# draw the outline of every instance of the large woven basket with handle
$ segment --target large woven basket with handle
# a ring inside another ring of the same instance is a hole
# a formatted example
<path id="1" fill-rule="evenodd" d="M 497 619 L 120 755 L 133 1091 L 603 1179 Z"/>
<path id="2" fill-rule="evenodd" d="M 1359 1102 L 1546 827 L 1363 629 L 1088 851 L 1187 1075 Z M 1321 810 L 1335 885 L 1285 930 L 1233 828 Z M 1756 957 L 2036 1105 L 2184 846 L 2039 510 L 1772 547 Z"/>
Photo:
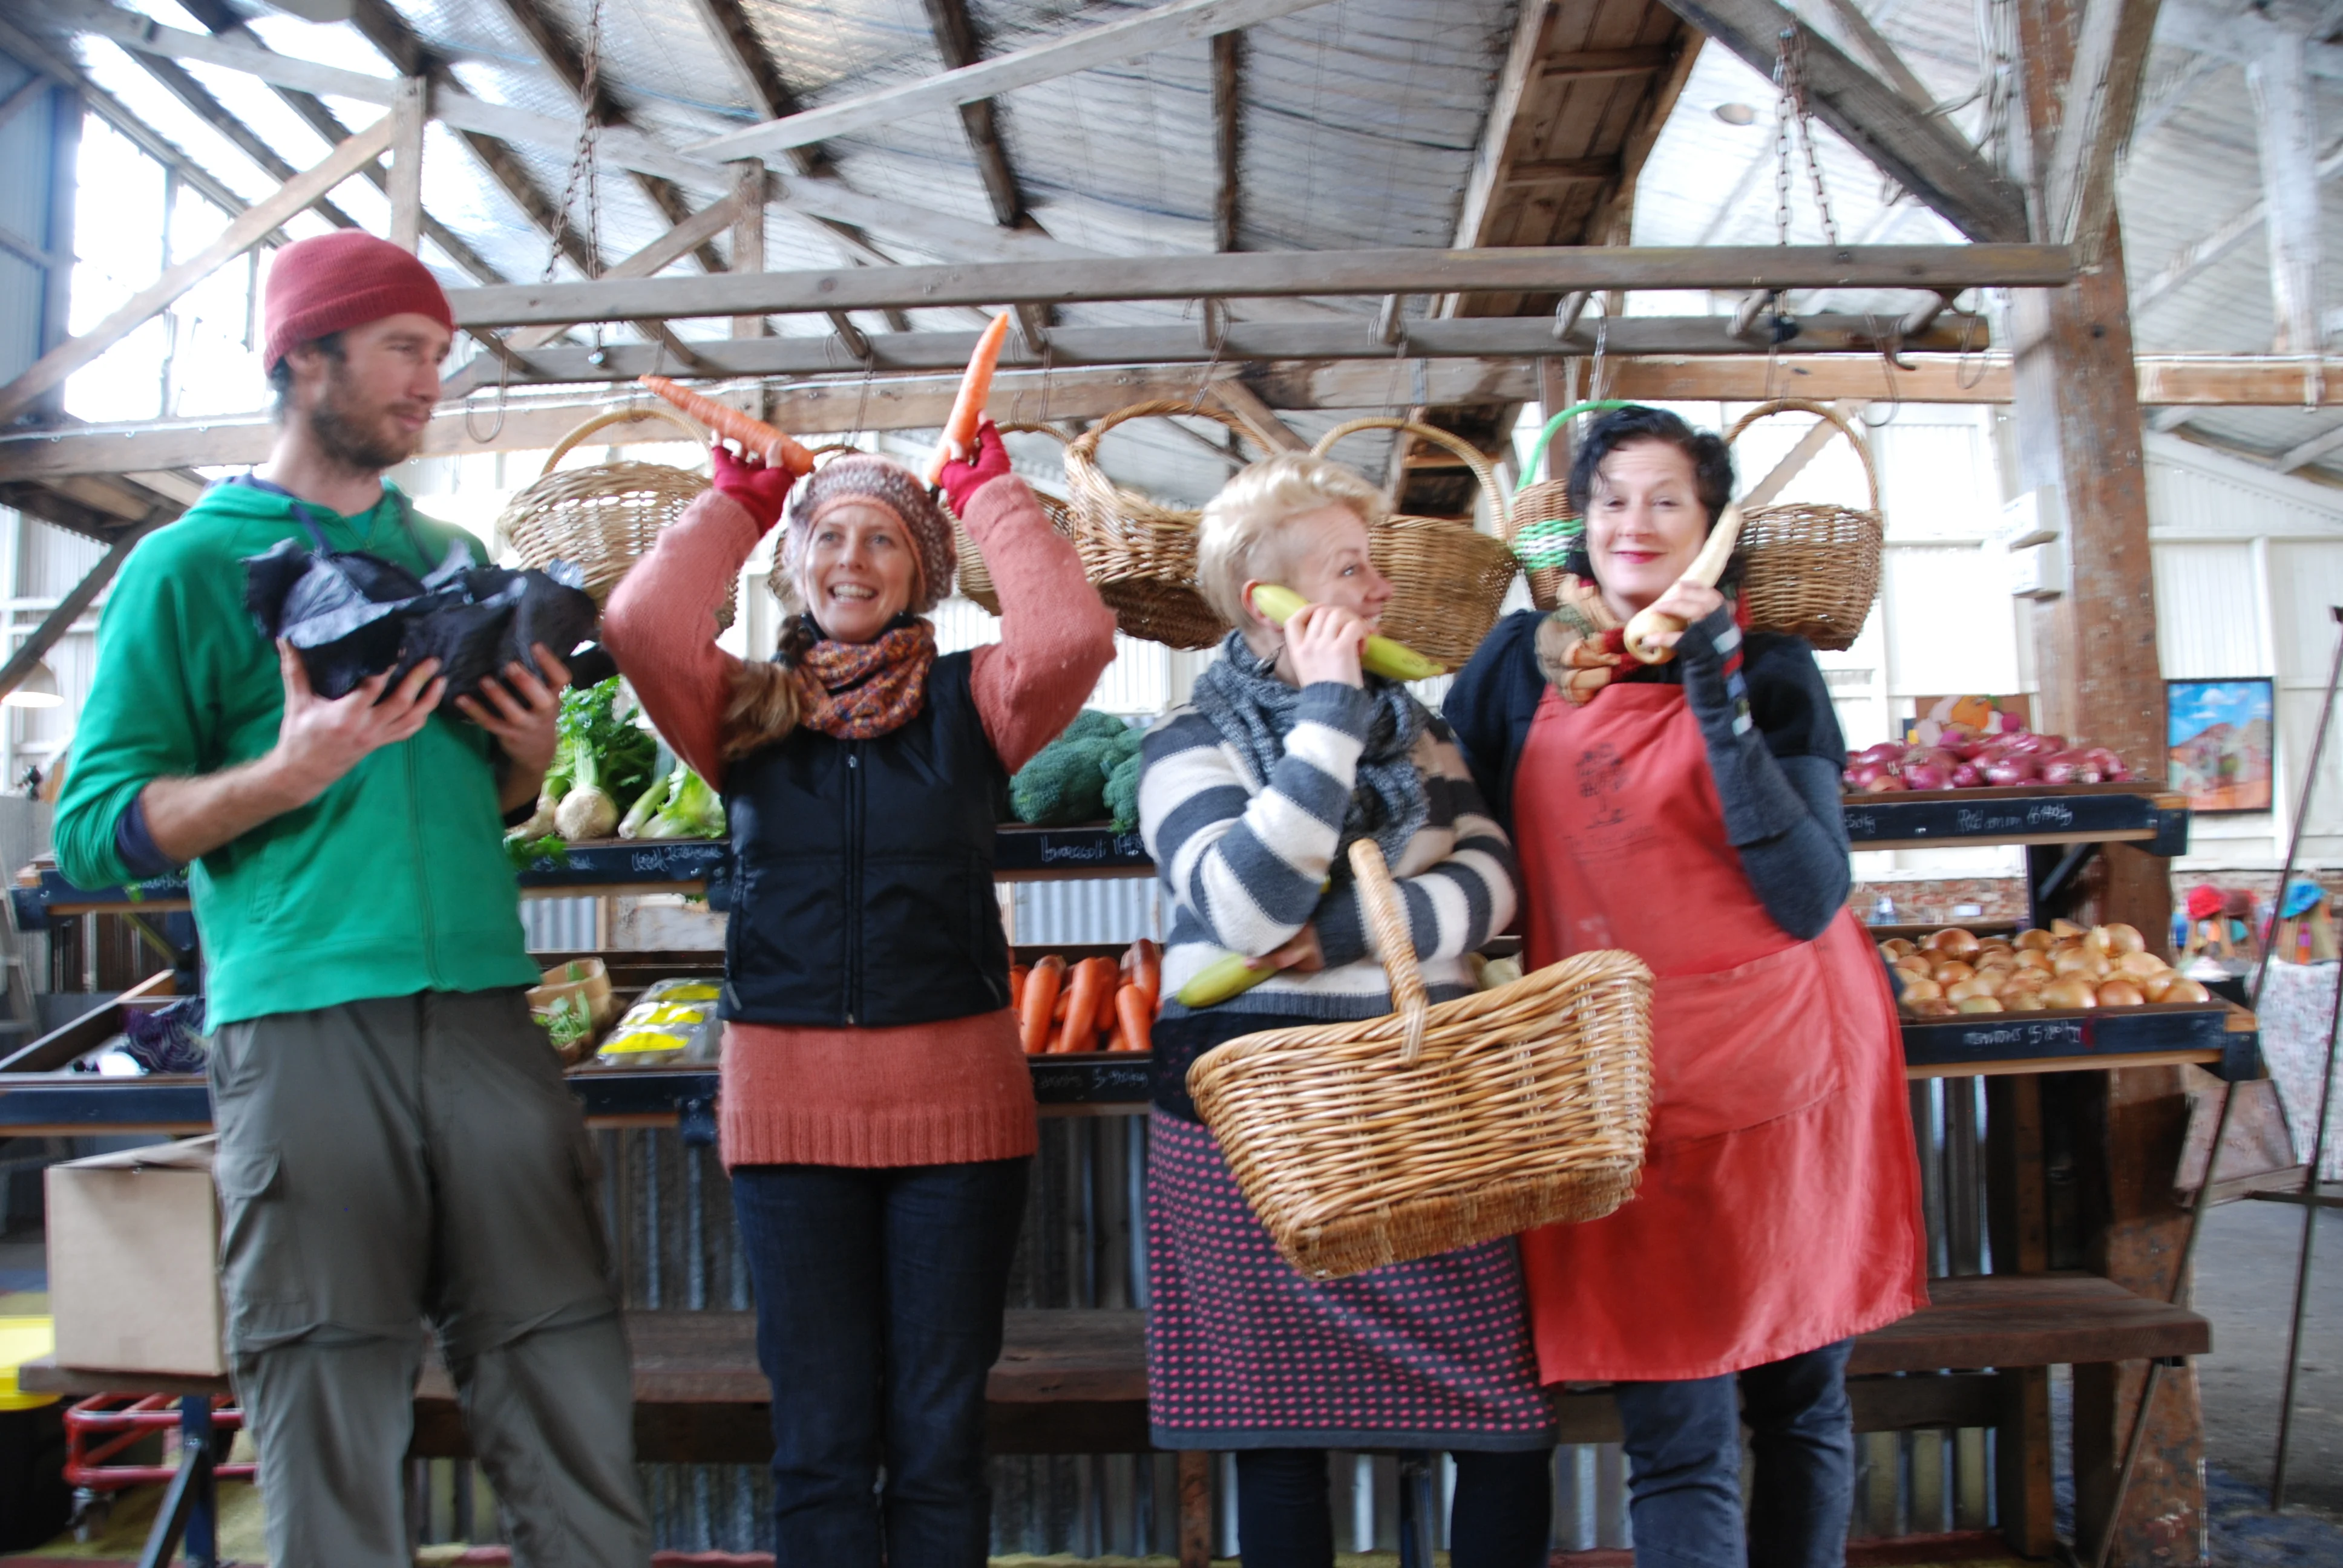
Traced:
<path id="1" fill-rule="evenodd" d="M 1254 439 L 1240 420 L 1217 409 L 1171 398 L 1143 402 L 1115 411 L 1101 419 L 1067 447 L 1065 471 L 1076 547 L 1086 573 L 1126 634 L 1180 648 L 1201 648 L 1215 645 L 1230 627 L 1196 587 L 1200 510 L 1171 507 L 1112 482 L 1097 464 L 1098 446 L 1107 432 L 1133 418 L 1174 416 L 1200 417 L 1220 423 L 1248 441 Z"/>
<path id="2" fill-rule="evenodd" d="M 1503 530 L 1505 539 L 1521 564 L 1535 608 L 1550 611 L 1556 606 L 1564 564 L 1584 526 L 1569 500 L 1567 475 L 1539 480 L 1532 478 L 1548 446 L 1574 417 L 1634 406 L 1625 400 L 1604 399 L 1582 402 L 1557 411 L 1546 421 L 1522 466 L 1523 477 L 1512 499 L 1511 513 Z"/>
<path id="3" fill-rule="evenodd" d="M 1852 444 L 1863 466 L 1871 501 L 1867 508 L 1808 502 L 1778 503 L 1745 508 L 1739 551 L 1742 560 L 1740 591 L 1752 628 L 1799 635 L 1822 650 L 1845 650 L 1855 642 L 1880 589 L 1885 526 L 1878 504 L 1878 478 L 1865 440 L 1847 421 L 1825 406 L 1805 399 L 1783 399 L 1761 405 L 1742 417 L 1727 434 L 1728 445 L 1761 418 L 1785 412 L 1806 412 L 1830 423 Z"/>
<path id="4" fill-rule="evenodd" d="M 567 434 L 550 453 L 538 479 L 511 498 L 498 523 L 524 567 L 541 568 L 560 558 L 581 568 L 586 590 L 599 607 L 633 564 L 653 548 L 659 534 L 710 486 L 706 476 L 670 466 L 630 461 L 610 462 L 563 471 L 558 465 L 588 437 L 619 424 L 658 419 L 677 427 L 704 448 L 708 438 L 697 427 L 660 407 L 641 407 L 613 410 L 588 419 Z M 732 624 L 738 587 L 717 611 L 719 628 Z"/>
<path id="5" fill-rule="evenodd" d="M 1369 548 L 1375 568 L 1394 585 L 1394 595 L 1381 617 L 1381 632 L 1453 668 L 1465 663 L 1494 625 L 1518 566 L 1503 538 L 1480 532 L 1467 520 L 1395 515 L 1373 530 Z M 1321 457 L 1345 436 L 1370 429 L 1396 429 L 1444 448 L 1460 458 L 1473 473 L 1490 506 L 1493 526 L 1503 532 L 1506 514 L 1505 497 L 1485 456 L 1451 432 L 1394 417 L 1367 417 L 1342 423 L 1329 430 L 1312 450 Z"/>
<path id="6" fill-rule="evenodd" d="M 959 561 L 958 580 L 960 593 L 996 617 L 1001 613 L 997 590 L 977 544 L 955 514 L 952 519 Z M 1036 490 L 1034 498 L 1053 528 L 1063 537 L 1072 538 L 1071 509 L 1068 502 Z M 1017 423 L 999 427 L 1001 435 L 1021 434 L 1045 435 L 1064 443 L 1066 437 L 1051 425 L 1034 423 Z"/>
<path id="7" fill-rule="evenodd" d="M 1272 1030 L 1238 1038 L 1202 1056 L 1188 1072 L 1188 1087 L 1253 1211 L 1290 1263 L 1311 1278 L 1338 1278 L 1554 1223 L 1589 1221 L 1610 1213 L 1632 1194 L 1640 1173 L 1651 1109 L 1650 970 L 1629 952 L 1584 953 L 1491 990 L 1429 1006 L 1400 895 L 1373 841 L 1359 840 L 1350 859 L 1399 1011 L 1378 1020 Z"/>

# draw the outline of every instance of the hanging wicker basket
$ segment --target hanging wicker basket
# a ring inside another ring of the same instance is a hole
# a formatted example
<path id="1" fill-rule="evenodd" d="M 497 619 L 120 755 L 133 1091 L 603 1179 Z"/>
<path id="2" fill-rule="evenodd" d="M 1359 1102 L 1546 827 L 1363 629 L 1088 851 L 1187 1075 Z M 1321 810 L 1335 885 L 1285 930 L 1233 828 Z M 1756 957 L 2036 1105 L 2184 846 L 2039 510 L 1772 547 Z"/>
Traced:
<path id="1" fill-rule="evenodd" d="M 1567 476 L 1539 480 L 1530 479 L 1549 445 L 1572 418 L 1589 412 L 1604 411 L 1634 406 L 1626 400 L 1606 399 L 1577 403 L 1549 417 L 1525 459 L 1504 531 L 1505 540 L 1519 560 L 1536 608 L 1549 611 L 1556 606 L 1564 563 L 1584 526 L 1569 501 Z"/>
<path id="2" fill-rule="evenodd" d="M 1479 532 L 1469 521 L 1394 515 L 1372 532 L 1371 555 L 1377 570 L 1393 582 L 1395 591 L 1381 619 L 1382 633 L 1453 668 L 1463 667 L 1494 625 L 1518 565 L 1503 538 Z M 1322 457 L 1342 437 L 1367 429 L 1395 429 L 1443 447 L 1462 459 L 1473 473 L 1489 504 L 1493 525 L 1503 532 L 1507 510 L 1503 493 L 1485 456 L 1450 432 L 1397 417 L 1368 416 L 1329 429 L 1312 450 Z"/>
<path id="3" fill-rule="evenodd" d="M 997 590 L 980 550 L 972 538 L 955 515 L 953 524 L 959 559 L 958 578 L 960 593 L 996 617 L 1001 613 Z M 1071 511 L 1068 502 L 1036 490 L 1033 496 L 1053 528 L 1063 537 L 1072 538 Z M 1001 435 L 1021 434 L 1047 435 L 1064 444 L 1065 437 L 1051 425 L 1034 423 L 1017 423 L 999 427 Z"/>
<path id="4" fill-rule="evenodd" d="M 1497 989 L 1429 1006 L 1401 900 L 1373 840 L 1353 845 L 1350 858 L 1399 1011 L 1379 1020 L 1273 1030 L 1242 1037 L 1203 1055 L 1188 1072 L 1188 1086 L 1249 1203 L 1287 1260 L 1310 1278 L 1337 1278 L 1555 1223 L 1595 1220 L 1631 1196 L 1640 1174 L 1652 1104 L 1650 1038 L 1651 970 L 1631 953 L 1584 953 Z"/>
<path id="5" fill-rule="evenodd" d="M 614 425 L 660 419 L 679 427 L 704 448 L 708 439 L 696 426 L 661 408 L 644 407 L 610 411 L 588 419 L 567 434 L 549 455 L 538 479 L 512 498 L 498 523 L 524 567 L 542 568 L 558 558 L 575 564 L 584 574 L 586 590 L 599 607 L 637 560 L 651 549 L 659 536 L 710 484 L 701 474 L 664 465 L 623 460 L 557 472 L 558 464 L 588 437 Z M 719 629 L 733 623 L 738 587 L 717 611 Z"/>
<path id="6" fill-rule="evenodd" d="M 1755 407 L 1734 425 L 1725 438 L 1730 445 L 1757 420 L 1784 412 L 1806 412 L 1829 422 L 1851 443 L 1862 463 L 1871 500 L 1867 508 L 1817 503 L 1779 503 L 1745 508 L 1739 551 L 1742 558 L 1740 590 L 1753 628 L 1798 635 L 1821 650 L 1843 650 L 1854 645 L 1879 593 L 1885 535 L 1876 473 L 1862 437 L 1846 420 L 1822 404 L 1802 399 L 1781 399 Z"/>
<path id="7" fill-rule="evenodd" d="M 1064 464 L 1075 544 L 1087 575 L 1127 635 L 1184 649 L 1212 647 L 1230 628 L 1196 587 L 1200 511 L 1167 506 L 1112 482 L 1097 464 L 1098 444 L 1110 430 L 1133 418 L 1176 416 L 1213 419 L 1250 441 L 1252 436 L 1234 416 L 1177 399 L 1137 403 L 1104 417 L 1069 445 Z"/>

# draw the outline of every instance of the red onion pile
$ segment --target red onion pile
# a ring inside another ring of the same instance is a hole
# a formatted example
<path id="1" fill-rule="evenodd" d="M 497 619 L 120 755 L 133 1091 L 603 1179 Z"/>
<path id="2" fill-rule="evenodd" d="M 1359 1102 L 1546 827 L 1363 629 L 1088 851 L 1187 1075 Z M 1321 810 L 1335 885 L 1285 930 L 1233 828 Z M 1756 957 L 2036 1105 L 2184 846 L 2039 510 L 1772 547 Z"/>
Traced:
<path id="1" fill-rule="evenodd" d="M 2021 730 L 1982 735 L 1960 726 L 1947 726 L 1935 746 L 1885 741 L 1852 756 L 1843 778 L 1851 793 L 2096 783 L 2130 779 L 2132 773 L 2117 754 L 2104 747 L 2070 747 L 2066 738 Z"/>

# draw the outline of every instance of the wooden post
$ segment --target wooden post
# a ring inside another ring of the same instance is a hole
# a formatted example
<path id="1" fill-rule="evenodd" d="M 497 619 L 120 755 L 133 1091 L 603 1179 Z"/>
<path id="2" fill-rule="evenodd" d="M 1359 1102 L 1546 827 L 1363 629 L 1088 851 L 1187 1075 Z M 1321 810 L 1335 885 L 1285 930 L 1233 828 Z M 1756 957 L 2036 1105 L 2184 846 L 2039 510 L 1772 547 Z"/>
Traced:
<path id="1" fill-rule="evenodd" d="M 1178 1568 L 1208 1568 L 1212 1556 L 1212 1456 L 1203 1451 L 1183 1450 L 1177 1454 L 1178 1534 Z"/>
<path id="2" fill-rule="evenodd" d="M 2065 505 L 2069 584 L 2060 598 L 2033 603 L 2032 626 L 2042 729 L 2088 736 L 2125 755 L 2147 778 L 2164 772 L 2166 702 L 2157 654 L 2145 472 L 2120 224 L 2110 216 L 2097 266 L 2058 291 L 2022 290 L 2014 298 L 2013 386 L 2021 485 L 2057 484 Z M 2171 1187 L 2185 1133 L 2187 1106 L 2177 1069 L 2113 1071 L 2076 1103 L 2101 1112 L 2072 1131 L 2083 1184 L 2093 1193 L 2089 1265 L 2121 1285 L 2162 1299 L 2169 1290 L 2187 1221 Z M 2113 1543 L 2115 1563 L 2197 1564 L 2204 1523 L 2201 1421 L 2193 1368 L 2167 1374 Z M 2087 1556 L 2107 1526 L 2114 1477 L 2147 1369 L 2138 1362 L 2076 1373 L 2077 1533 Z M 2036 152 L 2054 147 L 2082 8 L 2079 0 L 2020 0 L 2017 16 L 2028 131 Z M 2095 919 L 2135 924 L 2157 951 L 2169 947 L 2169 864 L 2123 845 L 2107 845 L 2090 882 Z"/>
<path id="3" fill-rule="evenodd" d="M 2041 1272 L 2049 1265 L 2041 1080 L 2031 1074 L 1987 1078 L 1987 1224 L 1996 1273 Z M 2027 1557 L 2048 1557 L 2055 1548 L 2053 1480 L 2048 1368 L 2007 1369 L 1999 1375 L 2001 1412 L 1996 1430 L 1995 1488 L 2000 1528 L 2011 1550 Z"/>
<path id="4" fill-rule="evenodd" d="M 766 206 L 769 189 L 766 168 L 760 159 L 742 159 L 733 165 L 736 210 L 733 220 L 731 270 L 737 273 L 759 273 L 766 270 Z M 767 337 L 769 326 L 763 315 L 733 317 L 730 336 L 736 339 Z"/>
<path id="5" fill-rule="evenodd" d="M 408 76 L 399 80 L 391 104 L 390 165 L 387 192 L 390 206 L 389 241 L 411 252 L 418 250 L 423 229 L 422 160 L 428 110 L 428 83 L 420 76 Z"/>

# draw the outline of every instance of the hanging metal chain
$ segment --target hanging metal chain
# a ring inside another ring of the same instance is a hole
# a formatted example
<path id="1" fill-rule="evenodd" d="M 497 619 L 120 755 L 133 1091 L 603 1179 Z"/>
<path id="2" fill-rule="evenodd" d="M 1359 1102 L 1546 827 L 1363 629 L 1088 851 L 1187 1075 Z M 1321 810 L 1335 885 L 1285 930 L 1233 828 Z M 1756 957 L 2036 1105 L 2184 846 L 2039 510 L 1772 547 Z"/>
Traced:
<path id="1" fill-rule="evenodd" d="M 601 270 L 598 186 L 598 102 L 603 0 L 591 0 L 582 49 L 581 119 L 565 187 L 549 227 L 548 252 L 539 282 L 551 282 L 563 252 L 563 237 L 576 233 L 569 219 L 583 191 L 585 227 L 580 271 L 589 280 L 598 277 Z M 602 348 L 602 323 L 593 327 L 594 347 L 598 356 Z"/>
<path id="2" fill-rule="evenodd" d="M 1815 143 L 1804 71 L 1805 46 L 1804 29 L 1795 22 L 1779 34 L 1775 79 L 1777 91 L 1776 117 L 1776 225 L 1779 244 L 1789 244 L 1790 136 L 1794 124 L 1813 189 L 1823 234 L 1828 245 L 1838 246 L 1839 236 Z"/>

